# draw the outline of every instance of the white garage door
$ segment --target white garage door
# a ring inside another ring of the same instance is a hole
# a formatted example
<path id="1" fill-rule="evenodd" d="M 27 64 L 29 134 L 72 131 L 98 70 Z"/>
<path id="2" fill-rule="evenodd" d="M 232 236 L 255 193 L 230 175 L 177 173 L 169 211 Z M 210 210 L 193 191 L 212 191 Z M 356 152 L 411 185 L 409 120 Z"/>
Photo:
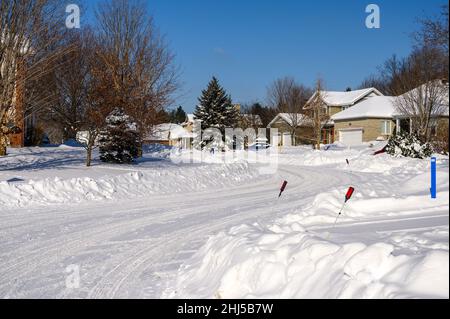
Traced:
<path id="1" fill-rule="evenodd" d="M 363 138 L 363 133 L 362 129 L 358 129 L 356 130 L 351 130 L 339 131 L 339 134 L 340 142 L 348 146 L 352 146 L 362 144 Z"/>

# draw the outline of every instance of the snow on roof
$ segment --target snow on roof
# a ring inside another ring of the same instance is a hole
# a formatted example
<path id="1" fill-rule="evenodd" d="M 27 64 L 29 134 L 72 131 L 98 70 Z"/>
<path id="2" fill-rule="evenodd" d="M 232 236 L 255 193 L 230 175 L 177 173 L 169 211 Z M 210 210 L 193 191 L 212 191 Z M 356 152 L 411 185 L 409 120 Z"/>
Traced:
<path id="1" fill-rule="evenodd" d="M 149 135 L 148 139 L 153 140 L 160 141 L 164 141 L 176 139 L 181 138 L 189 138 L 193 135 L 186 130 L 180 125 L 171 123 L 165 123 L 155 126 L 152 133 L 150 134 Z"/>
<path id="2" fill-rule="evenodd" d="M 352 105 L 371 94 L 378 96 L 382 96 L 383 94 L 375 88 L 367 88 L 365 89 L 346 92 L 334 91 L 321 91 L 322 98 L 326 105 L 331 106 L 343 106 Z M 307 108 L 308 104 L 312 101 L 317 94 L 317 92 L 307 101 L 305 108 Z"/>
<path id="3" fill-rule="evenodd" d="M 195 118 L 194 114 L 187 114 L 187 122 L 194 122 Z"/>
<path id="4" fill-rule="evenodd" d="M 337 113 L 330 118 L 333 120 L 342 120 L 362 118 L 392 118 L 395 112 L 395 104 L 394 106 L 395 97 L 385 96 L 376 96 L 365 100 L 341 112 Z"/>
<path id="5" fill-rule="evenodd" d="M 449 86 L 448 82 L 444 82 L 440 80 L 436 80 L 427 84 L 424 84 L 399 96 L 398 99 L 405 99 L 405 101 L 416 101 L 421 97 L 424 98 L 427 96 L 432 96 L 435 104 L 433 116 L 449 116 Z M 395 110 L 394 115 L 397 116 L 402 116 L 402 114 Z M 414 102 L 412 102 L 412 104 L 417 104 Z"/>
<path id="6" fill-rule="evenodd" d="M 297 123 L 297 126 L 306 125 L 307 125 L 311 124 L 311 120 L 306 115 L 299 113 L 280 113 L 275 116 L 275 117 L 268 125 L 268 127 L 270 127 L 280 119 L 284 121 L 289 125 L 293 126 L 293 123 Z"/>

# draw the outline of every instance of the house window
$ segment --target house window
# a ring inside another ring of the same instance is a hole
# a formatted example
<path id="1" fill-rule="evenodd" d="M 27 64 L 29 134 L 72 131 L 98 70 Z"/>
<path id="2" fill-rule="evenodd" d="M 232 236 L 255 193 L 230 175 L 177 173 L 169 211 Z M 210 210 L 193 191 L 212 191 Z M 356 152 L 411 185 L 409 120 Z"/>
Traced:
<path id="1" fill-rule="evenodd" d="M 342 107 L 342 109 L 343 111 L 351 107 L 350 105 L 346 105 Z"/>
<path id="2" fill-rule="evenodd" d="M 391 135 L 391 121 L 382 121 L 381 124 L 381 134 L 384 135 Z"/>

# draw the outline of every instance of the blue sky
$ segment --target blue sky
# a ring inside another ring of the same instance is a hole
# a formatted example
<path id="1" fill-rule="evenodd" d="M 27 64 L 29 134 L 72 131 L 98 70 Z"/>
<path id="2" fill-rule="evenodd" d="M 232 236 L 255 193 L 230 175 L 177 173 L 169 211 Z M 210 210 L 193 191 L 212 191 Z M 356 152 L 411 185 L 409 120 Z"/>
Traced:
<path id="1" fill-rule="evenodd" d="M 324 79 L 326 88 L 330 90 L 344 90 L 349 86 L 355 88 L 367 76 L 374 72 L 383 61 L 394 53 L 401 56 L 407 55 L 411 48 L 410 34 L 417 28 L 416 17 L 436 15 L 446 1 L 438 0 L 365 0 L 316 0 L 312 1 L 288 0 L 152 0 L 148 2 L 148 8 L 161 32 L 165 35 L 170 47 L 176 55 L 176 61 L 181 70 L 182 91 L 176 103 L 190 112 L 194 109 L 199 95 L 213 75 L 217 77 L 236 103 L 265 102 L 267 86 L 278 77 L 292 76 L 299 82 L 311 87 L 318 76 Z M 366 6 L 371 3 L 379 5 L 381 12 L 381 29 L 369 29 L 365 28 Z M 90 1 L 84 18 L 90 20 L 95 1 Z"/>

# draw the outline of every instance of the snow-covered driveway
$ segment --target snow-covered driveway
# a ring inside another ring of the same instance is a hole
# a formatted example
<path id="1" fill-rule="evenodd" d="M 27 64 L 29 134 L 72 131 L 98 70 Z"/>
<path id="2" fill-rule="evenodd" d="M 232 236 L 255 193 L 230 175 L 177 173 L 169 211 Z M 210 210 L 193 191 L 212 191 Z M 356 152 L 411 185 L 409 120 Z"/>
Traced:
<path id="1" fill-rule="evenodd" d="M 288 161 L 280 166 L 276 174 L 256 178 L 234 186 L 210 187 L 189 192 L 177 192 L 100 201 L 58 204 L 39 207 L 2 208 L 0 222 L 0 298 L 144 298 L 177 297 L 177 287 L 175 283 L 179 268 L 191 258 L 205 243 L 210 236 L 225 232 L 231 227 L 243 224 L 266 224 L 281 218 L 297 218 L 313 232 L 327 239 L 331 231 L 331 239 L 338 243 L 362 241 L 368 244 L 382 240 L 394 243 L 393 233 L 421 239 L 423 233 L 443 231 L 444 237 L 428 246 L 424 243 L 420 248 L 439 248 L 448 251 L 448 199 L 441 199 L 448 192 L 448 184 L 440 196 L 441 200 L 414 210 L 407 204 L 411 197 L 393 193 L 402 204 L 402 210 L 397 207 L 397 201 L 375 209 L 373 215 L 368 216 L 357 207 L 363 200 L 376 207 L 372 201 L 390 197 L 391 188 L 400 183 L 406 177 L 344 169 L 331 165 L 313 166 L 293 165 Z M 355 206 L 351 206 L 335 230 L 330 227 L 341 204 L 341 193 L 350 185 L 356 186 Z M 79 267 L 80 281 L 79 288 L 66 288 L 66 279 L 72 274 L 73 266 Z M 284 179 L 289 182 L 287 190 L 281 199 L 277 200 L 279 186 Z M 400 252 L 419 249 L 400 240 L 403 245 L 396 245 Z M 426 197 L 416 193 L 418 201 Z"/>

